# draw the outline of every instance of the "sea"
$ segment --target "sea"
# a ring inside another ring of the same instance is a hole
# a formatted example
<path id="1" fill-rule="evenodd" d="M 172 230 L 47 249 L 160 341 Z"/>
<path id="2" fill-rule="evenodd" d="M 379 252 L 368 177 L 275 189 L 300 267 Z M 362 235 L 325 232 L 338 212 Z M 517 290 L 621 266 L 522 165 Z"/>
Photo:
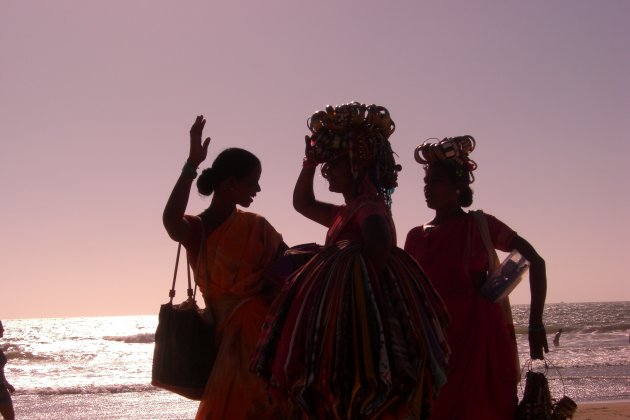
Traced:
<path id="1" fill-rule="evenodd" d="M 158 321 L 156 316 L 75 317 L 71 318 L 3 319 L 5 336 L 0 343 L 8 358 L 5 373 L 8 380 L 16 389 L 13 399 L 17 419 L 193 419 L 199 403 L 153 387 L 150 383 L 155 330 Z M 550 352 L 546 355 L 546 363 L 529 361 L 527 341 L 528 305 L 512 305 L 520 356 L 525 372 L 529 369 L 546 372 L 553 398 L 567 395 L 577 402 L 590 402 L 630 400 L 630 302 L 608 302 L 604 303 L 555 303 L 546 305 L 545 320 Z M 553 345 L 553 336 L 562 327 L 562 333 L 557 347 Z M 524 380 L 519 388 L 522 394 Z"/>

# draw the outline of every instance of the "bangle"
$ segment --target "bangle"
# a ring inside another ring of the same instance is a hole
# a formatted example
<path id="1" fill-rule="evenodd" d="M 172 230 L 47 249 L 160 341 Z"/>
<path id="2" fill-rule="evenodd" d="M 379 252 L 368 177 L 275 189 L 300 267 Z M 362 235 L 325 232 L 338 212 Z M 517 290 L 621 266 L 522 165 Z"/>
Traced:
<path id="1" fill-rule="evenodd" d="M 193 164 L 187 160 L 182 169 L 182 174 L 194 180 L 197 176 L 197 167 Z"/>
<path id="2" fill-rule="evenodd" d="M 306 168 L 313 169 L 317 167 L 318 163 L 313 159 L 305 156 L 302 163 L 303 168 Z"/>
<path id="3" fill-rule="evenodd" d="M 539 325 L 529 325 L 529 332 L 536 332 L 545 331 L 544 323 Z"/>

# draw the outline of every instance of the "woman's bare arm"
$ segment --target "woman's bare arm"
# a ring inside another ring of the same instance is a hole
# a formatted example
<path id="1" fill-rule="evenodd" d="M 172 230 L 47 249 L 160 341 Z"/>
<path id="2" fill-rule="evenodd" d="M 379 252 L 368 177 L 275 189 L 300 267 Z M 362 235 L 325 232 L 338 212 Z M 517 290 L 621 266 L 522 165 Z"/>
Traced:
<path id="1" fill-rule="evenodd" d="M 190 226 L 184 218 L 184 214 L 187 206 L 191 188 L 196 175 L 196 170 L 200 163 L 205 160 L 210 140 L 209 136 L 202 142 L 202 134 L 206 120 L 201 116 L 197 116 L 195 121 L 190 130 L 190 145 L 189 156 L 179 177 L 169 197 L 163 213 L 163 224 L 169 236 L 174 240 L 180 242 L 188 240 L 190 236 Z"/>

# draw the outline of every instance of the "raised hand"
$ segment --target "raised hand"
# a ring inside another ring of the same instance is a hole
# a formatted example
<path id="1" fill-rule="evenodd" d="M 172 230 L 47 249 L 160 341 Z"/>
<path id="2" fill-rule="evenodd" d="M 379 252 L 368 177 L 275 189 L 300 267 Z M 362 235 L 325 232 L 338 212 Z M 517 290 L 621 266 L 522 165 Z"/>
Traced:
<path id="1" fill-rule="evenodd" d="M 202 115 L 197 116 L 190 130 L 190 147 L 188 161 L 191 164 L 197 166 L 206 159 L 208 147 L 212 138 L 208 137 L 202 142 L 203 129 L 205 125 L 206 121 Z"/>
<path id="2" fill-rule="evenodd" d="M 315 161 L 313 148 L 311 145 L 311 140 L 309 136 L 305 136 L 305 156 L 308 160 Z"/>

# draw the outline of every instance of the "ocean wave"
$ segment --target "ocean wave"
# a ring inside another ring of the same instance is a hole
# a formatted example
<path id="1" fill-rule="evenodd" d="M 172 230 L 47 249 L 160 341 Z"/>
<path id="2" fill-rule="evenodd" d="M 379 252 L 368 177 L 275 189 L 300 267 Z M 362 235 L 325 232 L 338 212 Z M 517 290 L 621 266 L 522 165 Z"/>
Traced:
<path id="1" fill-rule="evenodd" d="M 5 352 L 5 356 L 6 356 L 8 360 L 18 360 L 39 361 L 47 361 L 54 360 L 53 356 L 49 354 L 35 354 L 31 352 L 27 351 L 14 350 L 12 351 Z"/>
<path id="2" fill-rule="evenodd" d="M 133 335 L 125 336 L 104 336 L 103 339 L 109 341 L 117 341 L 127 343 L 155 343 L 155 333 L 141 333 Z"/>
<path id="3" fill-rule="evenodd" d="M 568 333 L 581 333 L 585 334 L 600 333 L 610 333 L 621 332 L 625 334 L 630 330 L 630 324 L 624 323 L 620 324 L 596 325 L 577 326 L 546 324 L 545 328 L 548 335 L 555 334 L 561 328 L 565 336 Z M 515 329 L 516 334 L 522 334 L 524 335 L 528 334 L 528 326 L 516 326 Z"/>
<path id="4" fill-rule="evenodd" d="M 114 394 L 140 392 L 145 392 L 156 391 L 160 389 L 148 384 L 138 384 L 124 385 L 118 384 L 120 385 L 98 386 L 84 386 L 62 387 L 54 388 L 52 387 L 30 388 L 16 390 L 15 395 L 79 395 L 102 394 Z"/>

